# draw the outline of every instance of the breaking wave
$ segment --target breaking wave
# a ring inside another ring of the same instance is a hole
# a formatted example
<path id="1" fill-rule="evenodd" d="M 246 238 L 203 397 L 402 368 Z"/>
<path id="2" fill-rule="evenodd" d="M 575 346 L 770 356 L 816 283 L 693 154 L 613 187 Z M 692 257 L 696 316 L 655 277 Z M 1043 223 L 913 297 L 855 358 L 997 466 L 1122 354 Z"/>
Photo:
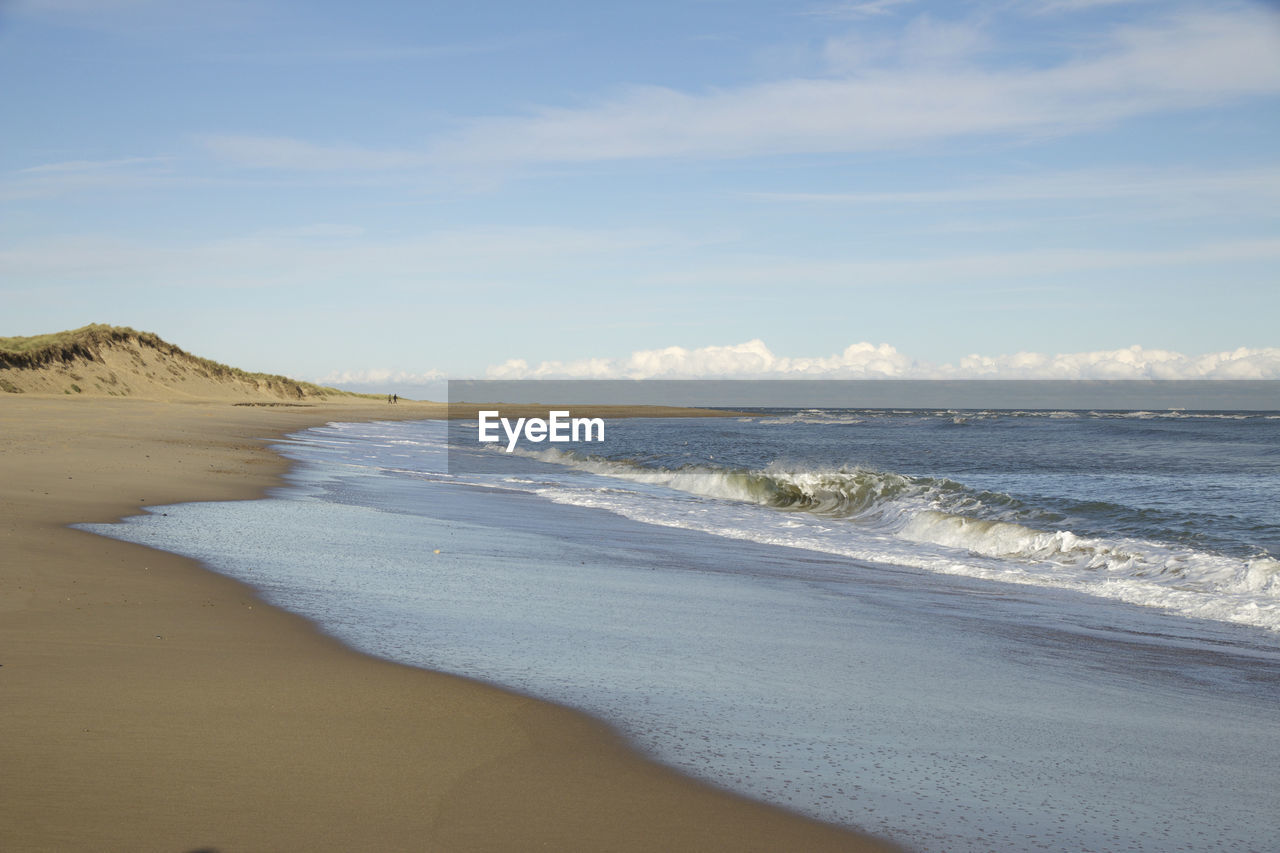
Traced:
<path id="1" fill-rule="evenodd" d="M 1191 616 L 1234 622 L 1280 631 L 1280 562 L 1263 553 L 1241 558 L 1145 537 L 1114 535 L 1084 535 L 1053 525 L 1063 516 L 1027 505 L 1011 495 L 975 490 L 950 479 L 911 476 L 859 467 L 802 469 L 775 464 L 763 469 L 734 469 L 696 463 L 674 469 L 547 449 L 522 455 L 597 475 L 713 500 L 696 511 L 653 495 L 622 489 L 543 484 L 536 491 L 557 502 L 603 508 L 644 522 L 692 529 L 723 536 L 839 554 L 863 560 L 1002 581 L 1065 588 L 1135 604 L 1165 608 Z M 745 519 L 740 512 L 715 510 L 717 501 L 727 506 L 749 504 L 774 513 Z"/>

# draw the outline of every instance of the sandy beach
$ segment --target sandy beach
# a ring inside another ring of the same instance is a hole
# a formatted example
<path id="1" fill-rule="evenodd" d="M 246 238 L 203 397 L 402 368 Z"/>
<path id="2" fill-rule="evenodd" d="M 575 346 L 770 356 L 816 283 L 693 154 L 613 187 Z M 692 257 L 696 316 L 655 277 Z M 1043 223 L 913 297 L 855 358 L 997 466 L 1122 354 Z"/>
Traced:
<path id="1" fill-rule="evenodd" d="M 301 405 L 236 406 L 229 403 L 58 398 L 29 394 L 0 396 L 0 696 L 0 847 L 7 851 L 572 850 L 878 850 L 888 846 L 687 780 L 634 754 L 604 726 L 580 714 L 467 680 L 387 663 L 350 651 L 297 617 L 262 604 L 250 589 L 176 556 L 66 528 L 68 524 L 117 520 L 151 504 L 255 498 L 277 483 L 287 464 L 263 446 L 273 437 L 327 421 L 439 417 L 443 407 L 403 402 L 394 407 L 365 400 Z"/>

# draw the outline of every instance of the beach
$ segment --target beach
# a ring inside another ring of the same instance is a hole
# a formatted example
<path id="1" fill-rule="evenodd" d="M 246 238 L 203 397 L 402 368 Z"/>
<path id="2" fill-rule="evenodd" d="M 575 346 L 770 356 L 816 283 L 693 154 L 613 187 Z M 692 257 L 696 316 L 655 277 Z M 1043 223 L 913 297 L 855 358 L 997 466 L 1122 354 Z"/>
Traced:
<path id="1" fill-rule="evenodd" d="M 1052 0 L 433 4 L 0 0 L 0 99 L 11 124 L 0 162 L 0 736 L 0 853 L 582 852 L 1280 853 L 1280 148 L 1280 1 Z"/>
<path id="2" fill-rule="evenodd" d="M 637 756 L 608 727 L 580 714 L 469 680 L 377 660 L 350 650 L 306 621 L 263 604 L 249 588 L 181 557 L 67 528 L 72 523 L 114 521 L 148 506 L 255 498 L 280 483 L 288 464 L 264 445 L 286 433 L 331 422 L 439 417 L 442 407 L 357 401 L 294 405 L 61 398 L 28 394 L 0 399 L 0 495 L 3 511 L 0 587 L 0 765 L 0 848 L 17 851 L 122 850 L 857 850 L 890 849 L 863 837 L 697 783 Z"/>
<path id="3" fill-rule="evenodd" d="M 194 559 L 357 650 L 381 659 L 494 684 L 601 720 L 639 753 L 687 776 L 848 829 L 872 832 L 920 852 L 1080 851 L 1266 850 L 1276 833 L 1273 775 L 1280 753 L 1274 734 L 1280 669 L 1276 604 L 1274 415 L 1264 412 L 834 410 L 770 410 L 749 418 L 613 418 L 605 442 L 574 449 L 464 448 L 478 438 L 475 420 L 339 422 L 289 433 L 271 447 L 293 463 L 282 486 L 255 500 L 156 505 L 119 523 L 75 527 Z"/>

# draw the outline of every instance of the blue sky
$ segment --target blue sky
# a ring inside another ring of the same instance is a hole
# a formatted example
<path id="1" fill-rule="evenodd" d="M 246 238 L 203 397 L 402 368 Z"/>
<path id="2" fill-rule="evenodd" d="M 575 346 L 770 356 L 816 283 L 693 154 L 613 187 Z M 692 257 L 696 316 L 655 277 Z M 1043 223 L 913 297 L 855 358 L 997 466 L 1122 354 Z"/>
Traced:
<path id="1" fill-rule="evenodd" d="M 35 334 L 102 321 L 148 330 L 199 354 L 247 368 L 348 384 L 403 385 L 438 376 L 1280 376 L 1280 13 L 1275 4 L 1090 0 L 994 0 L 990 2 L 700 0 L 636 3 L 278 2 L 274 0 L 0 0 L 0 298 L 0 335 Z"/>

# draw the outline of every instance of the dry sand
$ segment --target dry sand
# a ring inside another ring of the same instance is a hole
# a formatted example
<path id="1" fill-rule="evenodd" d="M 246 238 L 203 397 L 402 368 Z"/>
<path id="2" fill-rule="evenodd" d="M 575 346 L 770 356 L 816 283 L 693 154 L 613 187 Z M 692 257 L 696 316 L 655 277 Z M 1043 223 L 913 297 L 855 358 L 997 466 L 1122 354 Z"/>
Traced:
<path id="1" fill-rule="evenodd" d="M 111 521 L 157 503 L 254 498 L 277 482 L 287 463 L 263 448 L 263 439 L 329 421 L 440 416 L 443 407 L 358 401 L 287 407 L 0 394 L 0 851 L 176 851 L 725 850 L 821 851 L 889 849 L 872 841 L 692 782 L 636 756 L 602 725 L 580 714 L 466 680 L 376 660 L 348 650 L 300 618 L 261 604 L 250 589 L 179 557 L 69 529 L 67 523 Z"/>

